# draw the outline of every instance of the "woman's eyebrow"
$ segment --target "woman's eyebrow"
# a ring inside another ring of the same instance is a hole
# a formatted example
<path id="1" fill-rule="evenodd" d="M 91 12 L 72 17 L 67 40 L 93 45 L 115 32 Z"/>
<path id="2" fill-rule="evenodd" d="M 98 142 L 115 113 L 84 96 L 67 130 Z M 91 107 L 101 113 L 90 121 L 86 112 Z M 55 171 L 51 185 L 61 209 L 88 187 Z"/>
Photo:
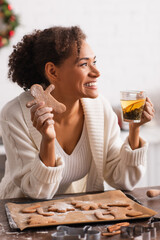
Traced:
<path id="1" fill-rule="evenodd" d="M 89 60 L 91 58 L 87 57 L 83 57 L 85 58 L 77 58 L 77 62 L 83 60 Z M 97 58 L 96 57 L 95 55 L 93 59 Z"/>

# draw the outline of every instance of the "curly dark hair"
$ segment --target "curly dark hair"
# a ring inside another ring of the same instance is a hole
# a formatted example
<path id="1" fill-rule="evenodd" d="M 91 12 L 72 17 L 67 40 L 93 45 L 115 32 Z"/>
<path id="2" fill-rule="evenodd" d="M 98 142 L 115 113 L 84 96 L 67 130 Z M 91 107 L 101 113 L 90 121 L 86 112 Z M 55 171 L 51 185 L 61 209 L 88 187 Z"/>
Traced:
<path id="1" fill-rule="evenodd" d="M 36 30 L 31 34 L 25 35 L 22 39 L 17 45 L 13 46 L 14 50 L 9 57 L 9 62 L 8 64 L 9 68 L 8 77 L 14 82 L 15 82 L 26 91 L 35 83 L 40 84 L 46 87 L 51 83 L 46 79 L 45 74 L 45 64 L 48 62 L 52 62 L 58 66 L 71 55 L 74 44 L 76 44 L 77 48 L 77 57 L 80 51 L 82 40 L 86 40 L 86 36 L 83 32 L 78 26 L 66 27 L 57 26 L 43 30 Z"/>

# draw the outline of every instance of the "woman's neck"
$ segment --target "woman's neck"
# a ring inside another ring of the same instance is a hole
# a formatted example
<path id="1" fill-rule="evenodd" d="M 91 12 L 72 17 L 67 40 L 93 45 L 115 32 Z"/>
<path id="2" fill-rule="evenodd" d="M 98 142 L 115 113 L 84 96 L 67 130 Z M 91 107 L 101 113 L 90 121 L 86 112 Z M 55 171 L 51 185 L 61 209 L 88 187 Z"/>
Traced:
<path id="1" fill-rule="evenodd" d="M 74 102 L 69 102 L 65 103 L 66 109 L 66 111 L 64 113 L 60 114 L 54 113 L 54 120 L 55 122 L 60 124 L 61 123 L 68 123 L 73 121 L 73 119 L 78 117 L 83 116 L 83 109 L 81 103 L 81 102 L 82 101 L 78 100 Z"/>

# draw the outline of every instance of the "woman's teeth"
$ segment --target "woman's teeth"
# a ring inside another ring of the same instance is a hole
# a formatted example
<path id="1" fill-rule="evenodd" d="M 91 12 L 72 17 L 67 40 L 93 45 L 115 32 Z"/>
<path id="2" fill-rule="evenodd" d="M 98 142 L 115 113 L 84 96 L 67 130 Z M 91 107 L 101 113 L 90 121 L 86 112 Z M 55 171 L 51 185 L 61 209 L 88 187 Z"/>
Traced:
<path id="1" fill-rule="evenodd" d="M 86 83 L 85 85 L 89 87 L 93 86 L 97 86 L 97 82 L 93 82 L 91 83 Z"/>

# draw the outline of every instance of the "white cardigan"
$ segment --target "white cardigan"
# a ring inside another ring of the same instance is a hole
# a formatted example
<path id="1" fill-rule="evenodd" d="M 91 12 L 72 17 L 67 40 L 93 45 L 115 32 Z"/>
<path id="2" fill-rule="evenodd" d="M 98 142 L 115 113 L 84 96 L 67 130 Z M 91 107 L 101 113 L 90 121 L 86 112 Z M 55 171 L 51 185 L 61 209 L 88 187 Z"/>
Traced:
<path id="1" fill-rule="evenodd" d="M 62 173 L 65 166 L 64 162 L 61 156 L 57 156 L 56 167 L 46 167 L 39 158 L 39 152 L 41 140 L 41 134 L 34 128 L 30 119 L 30 110 L 26 107 L 26 103 L 32 99 L 30 92 L 25 92 L 5 105 L 1 113 L 0 122 L 3 141 L 5 148 L 7 157 L 5 171 L 5 175 L 0 184 L 0 198 L 8 198 L 28 196 L 32 198 L 45 199 L 51 199 L 56 193 L 62 178 Z M 93 158 L 90 170 L 85 178 L 71 184 L 71 185 L 67 192 L 86 191 L 99 191 L 104 190 L 104 180 L 113 187 L 117 189 L 128 190 L 132 190 L 133 188 L 143 175 L 145 168 L 147 148 L 147 144 L 141 138 L 141 148 L 134 150 L 131 149 L 128 143 L 128 138 L 123 144 L 120 138 L 120 131 L 116 116 L 107 100 L 106 100 L 101 97 L 94 99 L 81 99 L 85 117 L 91 150 Z"/>

